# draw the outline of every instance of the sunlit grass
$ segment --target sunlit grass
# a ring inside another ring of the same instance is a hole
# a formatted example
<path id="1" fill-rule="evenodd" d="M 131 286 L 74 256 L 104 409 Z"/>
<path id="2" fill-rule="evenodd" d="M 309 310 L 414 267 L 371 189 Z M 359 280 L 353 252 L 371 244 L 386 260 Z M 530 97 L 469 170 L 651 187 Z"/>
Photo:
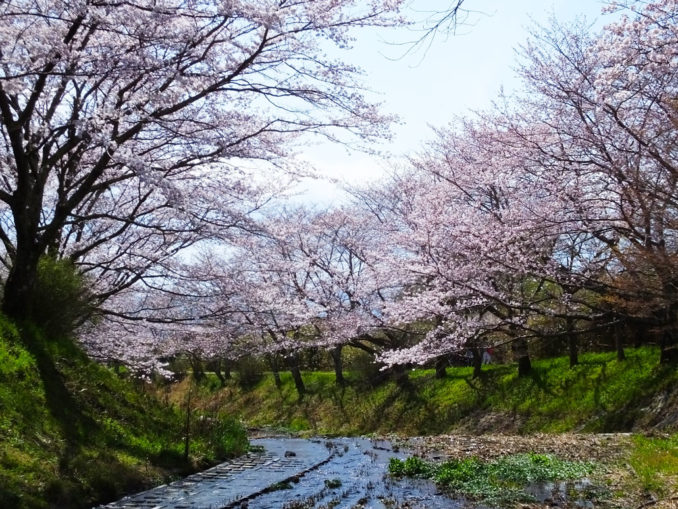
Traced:
<path id="1" fill-rule="evenodd" d="M 675 370 L 661 368 L 658 363 L 659 352 L 656 348 L 645 347 L 638 349 L 628 349 L 626 362 L 617 362 L 614 352 L 581 354 L 581 364 L 570 369 L 567 357 L 534 361 L 533 375 L 519 378 L 513 365 L 489 365 L 481 378 L 473 379 L 471 367 L 448 368 L 446 379 L 436 379 L 433 370 L 414 370 L 409 373 L 410 384 L 404 387 L 391 380 L 372 385 L 362 382 L 358 374 L 347 372 L 348 387 L 335 386 L 333 372 L 303 372 L 307 393 L 301 400 L 298 396 L 289 373 L 281 372 L 282 388 L 276 388 L 271 374 L 266 373 L 254 387 L 242 389 L 234 379 L 223 390 L 209 384 L 201 389 L 199 400 L 228 410 L 253 427 L 269 426 L 313 433 L 343 434 L 386 433 L 395 432 L 414 435 L 443 433 L 473 427 L 480 417 L 496 416 L 495 422 L 502 423 L 505 428 L 493 430 L 511 432 L 626 431 L 645 418 L 642 410 L 654 394 L 670 387 L 678 381 Z M 173 388 L 182 398 L 182 387 Z"/>
<path id="2" fill-rule="evenodd" d="M 644 489 L 662 496 L 667 494 L 671 489 L 675 489 L 678 478 L 678 434 L 664 438 L 638 436 L 634 436 L 634 448 L 629 461 L 640 481 Z"/>

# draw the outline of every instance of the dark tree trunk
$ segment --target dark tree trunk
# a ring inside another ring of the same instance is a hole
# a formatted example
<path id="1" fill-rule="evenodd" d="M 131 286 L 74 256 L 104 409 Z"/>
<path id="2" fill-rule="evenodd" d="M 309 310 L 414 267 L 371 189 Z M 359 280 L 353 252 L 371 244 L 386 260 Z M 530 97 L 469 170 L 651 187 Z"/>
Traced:
<path id="1" fill-rule="evenodd" d="M 187 394 L 186 407 L 185 431 L 184 452 L 184 461 L 188 461 L 190 453 L 190 446 L 191 424 L 191 412 L 192 410 L 191 406 L 192 386 L 192 382 L 189 378 L 189 386 Z"/>
<path id="2" fill-rule="evenodd" d="M 569 334 L 568 337 L 569 362 L 571 368 L 579 364 L 578 355 L 578 345 L 577 336 L 574 334 Z"/>
<path id="3" fill-rule="evenodd" d="M 298 354 L 293 354 L 289 359 L 290 371 L 292 375 L 296 389 L 301 400 L 306 392 L 305 386 L 303 380 L 299 367 L 299 358 Z"/>
<path id="4" fill-rule="evenodd" d="M 227 380 L 231 380 L 232 378 L 231 365 L 231 361 L 229 360 L 223 360 L 218 363 L 221 365 L 224 379 Z"/>
<path id="5" fill-rule="evenodd" d="M 290 368 L 291 373 L 295 384 L 296 389 L 300 398 L 302 398 L 306 391 L 302 376 L 298 366 L 295 366 Z"/>
<path id="6" fill-rule="evenodd" d="M 660 342 L 660 364 L 678 364 L 678 345 L 676 341 L 676 333 L 672 330 L 667 330 L 662 334 L 662 338 Z"/>
<path id="7" fill-rule="evenodd" d="M 220 381 L 221 386 L 225 387 L 227 380 L 231 380 L 232 378 L 230 361 L 223 359 L 218 359 L 212 362 L 213 368 L 216 375 Z"/>
<path id="8" fill-rule="evenodd" d="M 334 366 L 336 384 L 341 387 L 346 385 L 345 379 L 343 375 L 342 346 L 337 346 L 330 351 Z"/>
<path id="9" fill-rule="evenodd" d="M 473 373 L 472 378 L 479 378 L 482 374 L 482 349 L 478 348 L 471 348 L 472 356 Z"/>
<path id="10" fill-rule="evenodd" d="M 219 379 L 221 387 L 225 387 L 226 383 L 226 380 L 219 367 L 217 363 L 214 368 L 214 372 L 218 379 Z"/>
<path id="11" fill-rule="evenodd" d="M 215 359 L 208 363 L 208 368 L 213 371 L 219 380 L 222 387 L 226 386 L 226 381 L 231 378 L 230 367 L 229 369 L 228 361 L 221 359 Z"/>
<path id="12" fill-rule="evenodd" d="M 189 358 L 191 366 L 193 379 L 197 382 L 201 381 L 205 378 L 204 367 L 202 361 L 198 357 L 193 355 L 189 355 Z"/>
<path id="13" fill-rule="evenodd" d="M 39 253 L 35 252 L 30 252 L 26 253 L 21 257 L 18 252 L 5 283 L 2 306 L 2 310 L 6 316 L 19 322 L 32 319 L 33 313 L 33 304 L 32 306 L 34 288 L 37 281 L 37 270 L 39 258 Z"/>
<path id="14" fill-rule="evenodd" d="M 633 334 L 634 340 L 634 347 L 639 348 L 642 346 L 645 334 L 645 327 L 639 323 L 635 323 L 633 327 L 634 335 Z"/>
<path id="15" fill-rule="evenodd" d="M 665 315 L 665 327 L 660 342 L 660 364 L 678 364 L 678 332 L 676 329 L 676 320 L 678 313 L 678 303 L 669 306 Z M 669 289 L 672 298 L 675 292 L 673 284 Z M 676 302 L 674 297 L 673 301 Z"/>
<path id="16" fill-rule="evenodd" d="M 274 379 L 276 387 L 279 389 L 282 387 L 282 384 L 279 371 L 276 369 L 274 369 L 273 372 Z"/>
<path id="17" fill-rule="evenodd" d="M 615 325 L 614 329 L 614 333 L 615 347 L 617 355 L 617 361 L 625 361 L 626 359 L 623 342 L 623 337 L 620 325 Z"/>
<path id="18" fill-rule="evenodd" d="M 442 356 L 437 359 L 435 363 L 435 377 L 438 379 L 442 379 L 446 378 L 447 373 L 446 372 L 447 363 L 448 364 L 446 356 Z"/>
<path id="19" fill-rule="evenodd" d="M 279 370 L 279 365 L 278 361 L 277 356 L 271 354 L 268 358 L 268 362 L 274 377 L 275 384 L 278 389 L 281 389 L 282 385 Z"/>
<path id="20" fill-rule="evenodd" d="M 518 374 L 520 377 L 529 375 L 532 369 L 531 362 L 529 355 L 527 339 L 523 338 L 513 340 L 512 347 L 513 355 L 518 364 Z"/>
<path id="21" fill-rule="evenodd" d="M 27 151 L 19 155 L 15 154 L 15 161 L 17 165 L 17 188 L 13 195 L 14 203 L 11 207 L 16 237 L 16 249 L 12 257 L 12 264 L 5 283 L 2 306 L 2 311 L 9 317 L 19 322 L 32 319 L 33 313 L 32 297 L 37 279 L 38 262 L 44 251 L 44 247 L 40 242 L 38 227 L 43 210 L 43 202 L 44 180 L 30 176 L 38 174 L 38 160 L 37 151 Z M 10 136 L 18 134 L 14 132 Z"/>
<path id="22" fill-rule="evenodd" d="M 569 362 L 571 368 L 575 366 L 579 363 L 578 358 L 578 338 L 574 330 L 574 322 L 572 318 L 568 318 L 566 320 L 569 357 Z"/>
<path id="23" fill-rule="evenodd" d="M 396 383 L 400 387 L 408 387 L 410 384 L 407 367 L 403 365 L 394 365 L 392 371 L 393 377 Z"/>

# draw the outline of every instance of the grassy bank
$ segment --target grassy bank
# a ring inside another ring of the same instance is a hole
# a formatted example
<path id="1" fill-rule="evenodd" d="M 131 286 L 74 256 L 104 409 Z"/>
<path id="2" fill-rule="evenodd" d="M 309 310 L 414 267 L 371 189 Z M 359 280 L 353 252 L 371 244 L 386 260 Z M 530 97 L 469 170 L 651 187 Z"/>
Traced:
<path id="1" fill-rule="evenodd" d="M 513 365 L 489 365 L 481 378 L 473 379 L 471 369 L 463 367 L 448 368 L 446 379 L 436 379 L 432 370 L 416 370 L 409 373 L 409 383 L 402 385 L 390 380 L 373 386 L 355 373 L 347 373 L 348 385 L 342 388 L 336 386 L 333 373 L 307 372 L 303 374 L 308 393 L 300 400 L 289 374 L 281 373 L 282 386 L 278 389 L 271 374 L 263 374 L 259 382 L 248 388 L 243 388 L 235 380 L 218 389 L 215 379 L 202 387 L 198 404 L 206 408 L 222 408 L 252 427 L 276 427 L 313 433 L 349 435 L 372 433 L 399 433 L 409 435 L 427 435 L 457 431 L 474 432 L 510 432 L 514 433 L 579 431 L 594 432 L 624 431 L 643 429 L 675 430 L 678 422 L 678 375 L 675 369 L 658 366 L 658 349 L 645 347 L 627 350 L 627 361 L 618 362 L 613 353 L 593 353 L 581 355 L 581 364 L 571 369 L 565 357 L 535 361 L 532 376 L 519 378 Z M 172 397 L 179 401 L 185 399 L 186 381 L 173 388 Z"/>
<path id="2" fill-rule="evenodd" d="M 237 422 L 222 415 L 217 419 L 193 419 L 198 424 L 193 428 L 189 460 L 184 460 L 185 413 L 180 409 L 162 404 L 139 383 L 122 379 L 111 371 L 92 362 L 69 340 L 46 339 L 37 329 L 25 328 L 22 332 L 23 339 L 30 338 L 30 350 L 21 339 L 17 328 L 0 317 L 0 507 L 25 508 L 57 507 L 62 508 L 89 507 L 93 504 L 113 500 L 127 493 L 143 489 L 204 466 L 221 457 L 242 452 L 246 445 L 245 433 Z"/>

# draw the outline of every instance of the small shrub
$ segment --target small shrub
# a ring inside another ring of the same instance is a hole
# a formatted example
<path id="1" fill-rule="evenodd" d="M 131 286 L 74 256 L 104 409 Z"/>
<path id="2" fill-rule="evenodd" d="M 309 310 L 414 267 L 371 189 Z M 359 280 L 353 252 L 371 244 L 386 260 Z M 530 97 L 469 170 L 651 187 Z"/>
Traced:
<path id="1" fill-rule="evenodd" d="M 389 473 L 397 477 L 405 477 L 428 478 L 432 476 L 435 470 L 434 465 L 425 461 L 418 457 L 413 456 L 403 460 L 395 458 L 391 458 L 389 464 Z"/>
<path id="2" fill-rule="evenodd" d="M 373 356 L 363 351 L 359 351 L 349 355 L 345 365 L 346 369 L 350 372 L 353 378 L 360 383 L 363 383 L 369 385 L 375 385 L 385 378 L 385 374 L 380 369 L 380 365 L 376 363 Z"/>
<path id="3" fill-rule="evenodd" d="M 66 259 L 57 259 L 44 255 L 39 261 L 37 278 L 33 298 L 33 318 L 36 324 L 45 330 L 49 330 L 51 336 L 60 336 L 69 335 L 82 320 L 91 314 L 92 308 L 90 303 L 91 295 L 88 289 L 86 280 L 71 261 Z"/>
<path id="4" fill-rule="evenodd" d="M 260 361 L 254 357 L 250 356 L 246 356 L 238 360 L 236 366 L 236 370 L 238 374 L 238 382 L 241 387 L 246 388 L 251 388 L 258 384 L 263 377 L 263 367 Z"/>
<path id="5" fill-rule="evenodd" d="M 342 486 L 342 481 L 339 479 L 326 479 L 324 482 L 325 486 L 329 489 L 334 489 L 338 488 Z"/>
<path id="6" fill-rule="evenodd" d="M 460 487 L 467 483 L 485 475 L 485 465 L 475 458 L 470 458 L 461 460 L 452 460 L 444 463 L 434 470 L 434 478 L 436 482 L 453 488 Z"/>
<path id="7" fill-rule="evenodd" d="M 220 459 L 237 456 L 246 452 L 248 445 L 246 430 L 241 423 L 232 417 L 222 416 L 218 418 L 209 435 L 209 440 L 214 450 L 216 457 Z"/>

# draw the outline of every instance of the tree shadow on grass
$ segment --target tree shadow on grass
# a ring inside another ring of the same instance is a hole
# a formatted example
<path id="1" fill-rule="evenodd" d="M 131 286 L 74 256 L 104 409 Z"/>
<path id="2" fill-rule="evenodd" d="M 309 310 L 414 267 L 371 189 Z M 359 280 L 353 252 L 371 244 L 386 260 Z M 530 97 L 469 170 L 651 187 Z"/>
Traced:
<path id="1" fill-rule="evenodd" d="M 538 387 L 542 391 L 549 396 L 554 398 L 558 396 L 547 384 L 543 375 L 540 369 L 536 368 L 531 369 L 529 377 L 533 380 L 534 386 Z"/>
<path id="2" fill-rule="evenodd" d="M 61 471 L 67 469 L 71 459 L 77 456 L 83 444 L 92 439 L 98 430 L 98 426 L 92 418 L 84 414 L 65 383 L 64 377 L 57 367 L 54 356 L 41 331 L 31 325 L 20 328 L 21 338 L 26 348 L 35 359 L 39 374 L 43 384 L 46 407 L 58 425 L 65 442 L 64 450 L 59 462 Z"/>

